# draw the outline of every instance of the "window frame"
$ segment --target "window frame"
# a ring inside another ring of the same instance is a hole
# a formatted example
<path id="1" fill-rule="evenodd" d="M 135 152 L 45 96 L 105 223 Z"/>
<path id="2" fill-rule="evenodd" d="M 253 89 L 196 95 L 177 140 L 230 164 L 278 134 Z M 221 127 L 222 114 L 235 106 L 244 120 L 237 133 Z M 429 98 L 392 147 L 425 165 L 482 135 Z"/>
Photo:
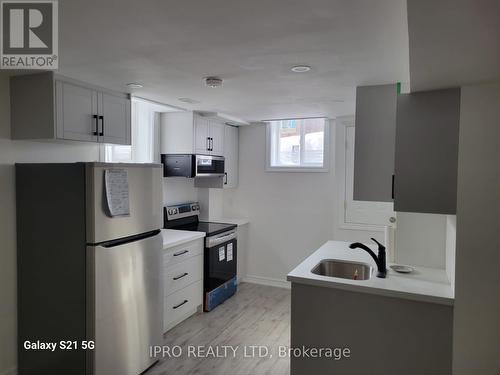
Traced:
<path id="1" fill-rule="evenodd" d="M 324 173 L 329 172 L 330 164 L 330 121 L 328 118 L 318 117 L 318 119 L 324 119 L 323 152 L 323 166 L 321 167 L 311 165 L 311 166 L 304 165 L 296 166 L 271 166 L 271 151 L 273 134 L 272 123 L 271 121 L 266 121 L 266 172 L 322 172 Z M 298 120 L 313 119 L 311 118 L 292 118 L 294 119 L 272 120 L 273 121 Z M 303 134 L 300 139 L 301 145 L 304 143 Z M 300 150 L 301 154 L 303 153 L 304 147 L 302 146 Z"/>

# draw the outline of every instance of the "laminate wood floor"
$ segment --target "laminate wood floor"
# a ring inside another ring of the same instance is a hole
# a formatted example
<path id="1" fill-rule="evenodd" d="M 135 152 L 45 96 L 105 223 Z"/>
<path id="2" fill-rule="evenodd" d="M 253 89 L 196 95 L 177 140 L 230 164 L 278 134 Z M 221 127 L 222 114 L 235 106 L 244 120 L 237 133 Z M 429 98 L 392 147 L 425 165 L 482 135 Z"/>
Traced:
<path id="1" fill-rule="evenodd" d="M 189 318 L 165 334 L 163 345 L 170 348 L 177 346 L 183 351 L 179 358 L 164 358 L 155 366 L 144 375 L 181 375 L 188 374 L 211 375 L 268 375 L 289 375 L 289 357 L 279 357 L 279 347 L 290 346 L 290 290 L 279 288 L 246 283 L 240 283 L 237 294 L 209 313 L 199 313 Z M 252 346 L 262 346 L 262 355 L 268 350 L 267 357 L 251 356 Z M 206 358 L 199 357 L 197 349 L 199 347 L 205 351 Z M 214 352 L 218 350 L 221 357 L 213 357 L 209 351 L 211 347 Z M 224 347 L 227 347 L 227 355 L 224 357 Z M 233 348 L 236 352 L 233 357 Z"/>

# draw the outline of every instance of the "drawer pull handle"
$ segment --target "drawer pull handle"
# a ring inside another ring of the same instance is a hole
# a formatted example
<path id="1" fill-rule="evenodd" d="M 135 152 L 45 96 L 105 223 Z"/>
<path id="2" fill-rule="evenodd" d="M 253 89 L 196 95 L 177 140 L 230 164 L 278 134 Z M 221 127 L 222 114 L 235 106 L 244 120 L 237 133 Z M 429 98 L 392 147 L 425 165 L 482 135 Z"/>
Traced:
<path id="1" fill-rule="evenodd" d="M 173 309 L 176 309 L 180 307 L 188 302 L 188 300 L 184 300 L 183 302 L 175 306 L 173 306 Z"/>
<path id="2" fill-rule="evenodd" d="M 188 275 L 188 274 L 186 271 L 184 274 L 174 277 L 173 276 L 173 280 L 178 280 Z"/>
<path id="3" fill-rule="evenodd" d="M 189 252 L 188 250 L 184 250 L 173 254 L 173 256 L 179 256 Z"/>

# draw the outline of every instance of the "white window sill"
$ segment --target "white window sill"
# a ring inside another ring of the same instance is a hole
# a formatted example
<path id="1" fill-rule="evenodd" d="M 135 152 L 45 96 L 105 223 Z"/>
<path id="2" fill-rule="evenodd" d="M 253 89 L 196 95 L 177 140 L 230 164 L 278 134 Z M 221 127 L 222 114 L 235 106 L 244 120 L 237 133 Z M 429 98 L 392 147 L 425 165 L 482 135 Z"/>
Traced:
<path id="1" fill-rule="evenodd" d="M 329 172 L 329 168 L 327 167 L 278 167 L 266 166 L 266 172 L 316 172 L 316 173 L 320 172 L 325 173 Z"/>

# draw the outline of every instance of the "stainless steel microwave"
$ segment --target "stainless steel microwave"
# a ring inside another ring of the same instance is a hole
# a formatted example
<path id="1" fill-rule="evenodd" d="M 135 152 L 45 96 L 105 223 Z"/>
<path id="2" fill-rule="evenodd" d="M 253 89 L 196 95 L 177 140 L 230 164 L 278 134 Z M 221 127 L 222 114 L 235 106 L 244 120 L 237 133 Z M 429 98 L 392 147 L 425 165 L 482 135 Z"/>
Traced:
<path id="1" fill-rule="evenodd" d="M 220 156 L 185 154 L 161 154 L 161 160 L 164 167 L 164 177 L 188 177 L 186 178 L 211 177 L 224 176 L 224 157 Z"/>

